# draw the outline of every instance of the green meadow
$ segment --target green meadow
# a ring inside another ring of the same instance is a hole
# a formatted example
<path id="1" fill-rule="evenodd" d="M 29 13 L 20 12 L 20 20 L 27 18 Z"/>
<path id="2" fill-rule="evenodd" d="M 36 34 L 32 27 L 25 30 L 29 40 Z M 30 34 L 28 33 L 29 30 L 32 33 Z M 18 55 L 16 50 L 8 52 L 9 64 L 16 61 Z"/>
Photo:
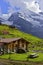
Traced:
<path id="1" fill-rule="evenodd" d="M 0 57 L 0 58 L 9 59 L 9 55 L 10 57 L 10 59 L 14 60 L 18 60 L 23 61 L 21 60 L 26 61 L 27 61 L 27 57 L 30 56 L 28 55 L 32 53 L 36 53 L 40 56 L 37 58 L 32 59 L 28 58 L 28 60 L 28 61 L 41 62 L 43 61 L 43 51 L 42 53 L 43 49 L 43 39 L 41 39 L 30 34 L 28 34 L 18 30 L 17 28 L 11 28 L 8 26 L 4 25 L 0 25 L 0 38 L 3 37 L 1 38 L 6 38 L 19 37 L 26 39 L 28 41 L 30 41 L 30 43 L 28 47 L 29 52 L 22 54 L 15 54 L 17 53 L 11 54 L 5 54 L 1 56 Z M 10 34 L 6 34 L 8 35 L 1 33 L 4 31 L 10 32 L 8 33 Z M 38 51 L 36 50 L 40 51 L 42 52 L 32 52 L 34 51 Z"/>
<path id="2" fill-rule="evenodd" d="M 2 59 L 6 59 L 13 60 L 22 61 L 26 61 L 39 62 L 43 62 L 43 53 L 37 53 L 39 57 L 31 59 L 32 58 L 26 58 L 33 52 L 26 52 L 28 53 L 20 54 L 15 53 L 13 54 L 5 54 L 1 56 L 0 57 Z"/>

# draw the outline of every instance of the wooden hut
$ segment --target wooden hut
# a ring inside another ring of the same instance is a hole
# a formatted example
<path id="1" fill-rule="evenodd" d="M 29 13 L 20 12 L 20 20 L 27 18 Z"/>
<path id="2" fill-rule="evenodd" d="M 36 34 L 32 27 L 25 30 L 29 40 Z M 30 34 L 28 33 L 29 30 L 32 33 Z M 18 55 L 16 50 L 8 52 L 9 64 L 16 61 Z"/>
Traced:
<path id="1" fill-rule="evenodd" d="M 26 51 L 28 50 L 28 44 L 31 43 L 26 40 L 22 38 L 7 38 L 5 39 L 0 39 L 0 49 L 2 49 L 4 53 L 8 53 L 17 52 L 18 49 L 22 49 Z"/>

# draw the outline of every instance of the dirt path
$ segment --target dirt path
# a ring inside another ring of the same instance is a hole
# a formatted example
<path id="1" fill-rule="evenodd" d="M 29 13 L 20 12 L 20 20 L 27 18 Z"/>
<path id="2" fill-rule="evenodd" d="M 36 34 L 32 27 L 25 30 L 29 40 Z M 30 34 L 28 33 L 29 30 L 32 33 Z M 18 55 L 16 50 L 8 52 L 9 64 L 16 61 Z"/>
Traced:
<path id="1" fill-rule="evenodd" d="M 31 61 L 27 62 L 28 61 L 24 62 L 26 61 L 16 61 L 8 60 L 0 59 L 0 65 L 43 65 L 43 61 L 42 63 L 38 62 L 37 63 L 35 62 L 29 62 Z"/>

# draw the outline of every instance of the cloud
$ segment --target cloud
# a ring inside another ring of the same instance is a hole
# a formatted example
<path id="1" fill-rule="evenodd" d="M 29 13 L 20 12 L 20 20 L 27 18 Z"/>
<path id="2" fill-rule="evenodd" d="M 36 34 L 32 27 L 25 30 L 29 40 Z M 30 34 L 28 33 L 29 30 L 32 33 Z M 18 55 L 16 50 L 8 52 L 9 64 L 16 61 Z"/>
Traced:
<path id="1" fill-rule="evenodd" d="M 26 8 L 32 11 L 37 13 L 42 11 L 39 9 L 39 4 L 37 2 L 33 1 L 31 2 L 23 2 L 26 4 Z"/>
<path id="2" fill-rule="evenodd" d="M 35 0 L 6 0 L 6 2 L 9 2 L 10 6 L 10 8 L 12 8 L 12 10 L 10 9 L 11 11 L 16 10 L 17 11 L 16 9 L 18 8 L 19 11 L 20 8 L 20 11 L 29 10 L 30 10 L 37 13 L 41 12 L 40 8 L 39 10 L 39 5 L 36 1 L 35 3 Z M 15 7 L 16 7 L 16 8 L 15 9 Z"/>
<path id="3" fill-rule="evenodd" d="M 39 5 L 36 1 L 35 3 L 35 0 L 2 0 L 8 4 L 7 9 L 8 14 L 4 14 L 4 12 L 2 15 L 2 9 L 0 7 L 0 16 L 1 16 L 6 19 L 14 12 L 17 11 L 23 12 L 26 13 L 24 12 L 28 13 L 28 10 L 30 10 L 37 13 L 41 12 L 40 7 L 39 9 Z M 6 7 L 6 4 L 5 5 Z"/>

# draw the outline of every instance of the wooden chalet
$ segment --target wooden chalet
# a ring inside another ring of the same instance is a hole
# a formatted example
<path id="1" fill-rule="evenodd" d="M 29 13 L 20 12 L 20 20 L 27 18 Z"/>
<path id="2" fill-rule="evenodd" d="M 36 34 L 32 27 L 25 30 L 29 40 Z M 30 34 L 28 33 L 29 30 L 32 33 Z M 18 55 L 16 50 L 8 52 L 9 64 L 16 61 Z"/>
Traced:
<path id="1" fill-rule="evenodd" d="M 3 52 L 4 53 L 8 53 L 17 52 L 18 49 L 22 49 L 26 51 L 28 50 L 28 44 L 31 43 L 26 40 L 22 38 L 6 38 L 4 39 L 0 39 L 0 53 Z"/>

